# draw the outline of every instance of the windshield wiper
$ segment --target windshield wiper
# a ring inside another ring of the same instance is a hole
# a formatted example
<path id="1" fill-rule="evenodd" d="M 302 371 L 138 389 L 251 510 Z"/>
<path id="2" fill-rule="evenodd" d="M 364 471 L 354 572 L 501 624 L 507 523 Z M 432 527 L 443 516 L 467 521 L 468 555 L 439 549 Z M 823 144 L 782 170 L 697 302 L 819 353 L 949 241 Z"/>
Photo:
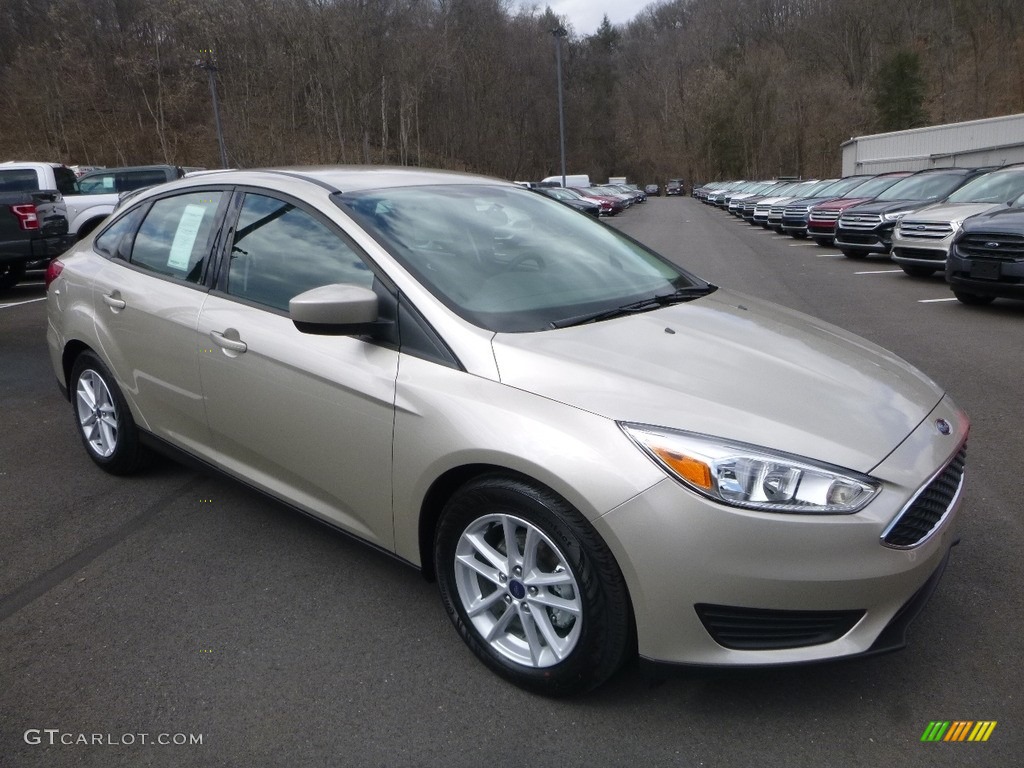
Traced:
<path id="1" fill-rule="evenodd" d="M 716 285 L 709 284 L 698 286 L 692 286 L 679 289 L 669 294 L 659 295 L 610 309 L 604 310 L 552 321 L 548 327 L 552 328 L 563 328 L 611 319 L 623 316 L 656 310 L 666 306 L 687 301 L 707 295 L 718 289 Z"/>

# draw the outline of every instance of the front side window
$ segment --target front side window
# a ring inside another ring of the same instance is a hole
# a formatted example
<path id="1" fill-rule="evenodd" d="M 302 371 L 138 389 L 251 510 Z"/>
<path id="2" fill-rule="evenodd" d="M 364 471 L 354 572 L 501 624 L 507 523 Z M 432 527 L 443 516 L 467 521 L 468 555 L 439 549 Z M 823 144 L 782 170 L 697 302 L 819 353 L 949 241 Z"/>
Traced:
<path id="1" fill-rule="evenodd" d="M 202 191 L 160 199 L 154 202 L 137 233 L 130 260 L 133 265 L 159 274 L 193 283 L 201 282 L 205 265 L 212 249 L 218 208 L 224 193 L 217 191 Z"/>
<path id="2" fill-rule="evenodd" d="M 321 221 L 287 201 L 258 194 L 247 193 L 243 202 L 232 245 L 228 273 L 227 294 L 287 312 L 290 299 L 310 289 L 330 284 L 343 283 L 372 287 L 375 275 L 353 248 L 338 234 Z"/>
<path id="3" fill-rule="evenodd" d="M 115 186 L 115 175 L 112 173 L 105 174 L 79 179 L 78 183 L 79 189 L 82 194 L 96 194 L 113 193 L 118 191 Z"/>
<path id="4" fill-rule="evenodd" d="M 350 213 L 440 300 L 469 321 L 488 330 L 515 332 L 541 330 L 576 317 L 705 285 L 641 245 L 555 201 L 523 190 L 487 185 L 452 185 L 373 190 L 335 195 L 335 201 Z"/>

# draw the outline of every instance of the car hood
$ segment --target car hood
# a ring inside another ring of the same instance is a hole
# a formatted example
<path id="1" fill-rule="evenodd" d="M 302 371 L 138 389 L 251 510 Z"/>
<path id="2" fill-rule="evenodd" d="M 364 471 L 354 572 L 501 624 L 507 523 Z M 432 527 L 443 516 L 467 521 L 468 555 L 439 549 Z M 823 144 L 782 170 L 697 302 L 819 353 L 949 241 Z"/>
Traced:
<path id="1" fill-rule="evenodd" d="M 913 213 L 913 221 L 942 222 L 961 222 L 970 216 L 1008 207 L 1003 203 L 949 203 L 944 202 L 933 204 L 922 208 Z M 903 221 L 909 221 L 906 217 Z"/>
<path id="2" fill-rule="evenodd" d="M 502 383 L 613 419 L 681 429 L 759 445 L 867 472 L 885 458 L 927 415 L 942 397 L 942 389 L 912 366 L 874 344 L 814 318 L 740 294 L 722 290 L 704 298 L 650 312 L 575 327 L 525 334 L 496 334 L 492 344 Z"/>
<path id="3" fill-rule="evenodd" d="M 974 217 L 964 222 L 963 227 L 965 232 L 986 232 L 1019 235 L 1024 232 L 1024 208 L 1015 207 L 1011 208 L 1003 208 Z"/>
<path id="4" fill-rule="evenodd" d="M 828 201 L 814 207 L 819 210 L 843 210 L 868 201 L 872 198 L 841 198 Z"/>
<path id="5" fill-rule="evenodd" d="M 809 207 L 815 205 L 825 202 L 837 199 L 837 198 L 830 196 L 826 196 L 822 197 L 812 197 L 794 198 L 788 201 L 786 205 L 788 206 L 793 205 L 805 205 Z"/>
<path id="6" fill-rule="evenodd" d="M 876 201 L 857 204 L 856 211 L 850 212 L 881 214 L 919 209 L 932 204 L 930 201 L 900 200 L 892 201 Z"/>

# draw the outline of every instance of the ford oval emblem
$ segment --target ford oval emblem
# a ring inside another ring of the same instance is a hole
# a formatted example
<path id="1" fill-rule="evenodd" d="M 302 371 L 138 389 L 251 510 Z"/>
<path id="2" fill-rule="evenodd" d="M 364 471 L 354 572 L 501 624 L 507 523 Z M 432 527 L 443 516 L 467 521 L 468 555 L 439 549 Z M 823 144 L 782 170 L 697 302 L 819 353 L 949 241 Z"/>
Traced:
<path id="1" fill-rule="evenodd" d="M 941 435 L 947 436 L 952 432 L 952 428 L 949 422 L 944 419 L 939 418 L 935 423 L 938 430 Z"/>
<path id="2" fill-rule="evenodd" d="M 924 225 L 917 225 L 911 228 L 917 231 L 922 231 L 926 230 L 926 226 Z"/>
<path id="3" fill-rule="evenodd" d="M 997 248 L 1001 245 L 1000 244 L 999 242 L 986 242 L 985 245 L 986 248 L 990 248 L 992 249 Z"/>

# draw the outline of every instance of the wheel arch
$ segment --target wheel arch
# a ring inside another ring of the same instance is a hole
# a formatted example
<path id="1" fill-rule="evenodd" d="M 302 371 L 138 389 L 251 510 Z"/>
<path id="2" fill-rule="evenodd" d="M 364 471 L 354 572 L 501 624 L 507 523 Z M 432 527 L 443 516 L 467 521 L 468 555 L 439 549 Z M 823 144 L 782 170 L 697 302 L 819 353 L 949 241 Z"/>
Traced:
<path id="1" fill-rule="evenodd" d="M 73 339 L 68 342 L 64 347 L 61 358 L 61 364 L 66 393 L 69 401 L 71 400 L 71 378 L 72 370 L 76 360 L 82 353 L 87 351 L 94 352 L 91 347 L 81 340 Z"/>

